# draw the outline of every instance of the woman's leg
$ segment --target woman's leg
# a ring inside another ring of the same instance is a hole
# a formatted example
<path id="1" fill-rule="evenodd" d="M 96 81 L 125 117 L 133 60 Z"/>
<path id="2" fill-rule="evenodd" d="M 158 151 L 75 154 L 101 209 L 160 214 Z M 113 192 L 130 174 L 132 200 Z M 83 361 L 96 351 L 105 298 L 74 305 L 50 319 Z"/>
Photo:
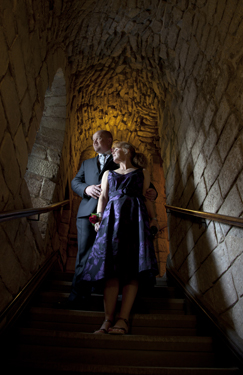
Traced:
<path id="1" fill-rule="evenodd" d="M 138 288 L 138 281 L 136 280 L 132 280 L 131 282 L 123 287 L 122 296 L 122 303 L 120 312 L 119 317 L 122 319 L 118 319 L 115 325 L 112 329 L 113 333 L 124 333 L 125 328 L 125 332 L 127 332 L 128 328 L 126 321 L 130 320 L 129 319 L 130 312 L 137 294 Z M 124 329 L 115 328 L 116 327 L 124 328 Z"/>
<path id="2" fill-rule="evenodd" d="M 111 280 L 107 280 L 105 285 L 104 292 L 104 301 L 105 319 L 102 325 L 99 330 L 94 333 L 106 333 L 106 332 L 111 326 L 113 322 L 117 300 L 119 291 L 119 280 L 117 279 L 109 279 Z"/>

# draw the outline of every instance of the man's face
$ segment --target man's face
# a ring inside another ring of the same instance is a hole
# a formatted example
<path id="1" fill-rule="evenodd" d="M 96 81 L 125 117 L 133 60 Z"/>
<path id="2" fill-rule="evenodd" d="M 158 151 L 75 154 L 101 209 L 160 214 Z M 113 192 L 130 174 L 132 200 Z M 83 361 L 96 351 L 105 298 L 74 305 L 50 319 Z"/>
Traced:
<path id="1" fill-rule="evenodd" d="M 104 153 L 111 149 L 112 139 L 106 136 L 102 131 L 97 131 L 93 136 L 93 147 L 96 153 Z"/>

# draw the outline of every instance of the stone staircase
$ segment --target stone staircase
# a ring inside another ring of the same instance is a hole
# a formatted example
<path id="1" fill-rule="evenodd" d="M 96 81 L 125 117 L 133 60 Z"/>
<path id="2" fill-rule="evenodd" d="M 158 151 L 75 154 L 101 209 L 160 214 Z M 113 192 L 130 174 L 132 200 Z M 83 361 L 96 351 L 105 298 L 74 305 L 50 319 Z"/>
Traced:
<path id="1" fill-rule="evenodd" d="M 9 337 L 9 348 L 6 344 L 5 360 L 9 356 L 8 361 L 11 365 L 7 372 L 21 370 L 26 374 L 44 375 L 69 374 L 134 374 L 153 375 L 215 374 L 240 374 L 240 370 L 234 365 L 230 353 L 215 336 L 210 335 L 210 327 L 202 318 L 191 313 L 191 308 L 177 289 L 168 285 L 166 280 L 158 279 L 156 287 L 148 295 L 138 296 L 131 315 L 129 334 L 124 336 L 98 335 L 91 334 L 94 330 L 98 329 L 104 319 L 102 295 L 92 295 L 88 310 L 65 310 L 55 308 L 55 303 L 68 297 L 71 285 L 72 273 L 53 273 L 32 302 L 30 307 Z"/>

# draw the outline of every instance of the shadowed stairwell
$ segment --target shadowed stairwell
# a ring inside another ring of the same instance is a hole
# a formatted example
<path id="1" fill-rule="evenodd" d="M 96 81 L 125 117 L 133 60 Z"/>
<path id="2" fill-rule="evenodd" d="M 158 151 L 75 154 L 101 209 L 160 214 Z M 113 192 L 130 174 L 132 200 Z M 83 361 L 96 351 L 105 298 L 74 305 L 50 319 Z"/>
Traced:
<path id="1" fill-rule="evenodd" d="M 26 374 L 87 374 L 159 374 L 164 375 L 203 374 L 207 375 L 234 374 L 241 374 L 231 353 L 214 331 L 213 327 L 209 321 L 194 309 L 190 302 L 186 300 L 182 292 L 164 277 L 157 278 L 157 283 L 153 290 L 138 296 L 131 314 L 129 334 L 124 336 L 94 335 L 94 331 L 99 328 L 104 318 L 102 295 L 92 294 L 87 310 L 76 310 L 56 309 L 56 302 L 63 301 L 69 296 L 73 272 L 59 272 L 55 266 L 19 321 L 6 336 L 4 345 L 6 350 L 4 358 L 8 361 L 8 371 L 22 371 Z M 120 301 L 118 297 L 118 306 Z"/>
<path id="2" fill-rule="evenodd" d="M 130 335 L 123 337 L 95 337 L 91 332 L 99 326 L 103 318 L 102 296 L 92 296 L 89 312 L 61 310 L 54 309 L 54 302 L 69 295 L 73 261 L 70 256 L 75 257 L 76 217 L 80 198 L 72 192 L 71 183 L 83 160 L 94 156 L 91 137 L 99 128 L 111 131 L 115 139 L 128 141 L 147 156 L 152 179 L 159 192 L 155 212 L 164 231 L 156 237 L 156 252 L 159 262 L 161 277 L 165 272 L 167 255 L 170 254 L 172 268 L 184 285 L 191 289 L 202 305 L 228 333 L 243 358 L 243 267 L 242 228 L 209 220 L 203 225 L 165 213 L 165 205 L 242 218 L 243 212 L 243 44 L 243 0 L 0 0 L 0 216 L 6 212 L 44 206 L 70 199 L 70 207 L 59 212 L 47 212 L 38 223 L 25 217 L 0 223 L 0 318 L 1 329 L 8 325 L 9 316 L 5 311 L 13 313 L 16 298 L 22 293 L 52 254 L 60 253 L 59 262 L 66 272 L 62 273 L 55 267 L 19 321 L 5 332 L 1 353 L 7 360 L 7 366 L 33 374 L 122 373 L 192 374 L 197 373 L 234 373 L 229 352 L 224 350 L 211 325 L 203 320 L 171 283 L 159 279 L 154 293 L 137 301 L 132 318 Z"/>

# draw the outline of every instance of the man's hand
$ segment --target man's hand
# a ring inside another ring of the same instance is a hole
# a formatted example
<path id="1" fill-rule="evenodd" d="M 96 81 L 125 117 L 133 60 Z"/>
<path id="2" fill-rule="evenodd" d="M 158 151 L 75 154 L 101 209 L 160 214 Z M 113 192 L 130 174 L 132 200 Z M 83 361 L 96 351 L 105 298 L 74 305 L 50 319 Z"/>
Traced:
<path id="1" fill-rule="evenodd" d="M 151 201 L 154 201 L 156 199 L 157 195 L 156 191 L 152 188 L 148 188 L 150 189 L 147 189 L 145 196 L 145 198 L 146 198 Z"/>
<path id="2" fill-rule="evenodd" d="M 150 227 L 154 226 L 157 227 L 158 231 L 160 230 L 159 224 L 157 220 L 153 219 L 150 221 Z"/>
<path id="3" fill-rule="evenodd" d="M 96 199 L 98 199 L 101 193 L 101 184 L 97 185 L 92 185 L 88 186 L 85 190 L 85 194 L 92 197 Z"/>

